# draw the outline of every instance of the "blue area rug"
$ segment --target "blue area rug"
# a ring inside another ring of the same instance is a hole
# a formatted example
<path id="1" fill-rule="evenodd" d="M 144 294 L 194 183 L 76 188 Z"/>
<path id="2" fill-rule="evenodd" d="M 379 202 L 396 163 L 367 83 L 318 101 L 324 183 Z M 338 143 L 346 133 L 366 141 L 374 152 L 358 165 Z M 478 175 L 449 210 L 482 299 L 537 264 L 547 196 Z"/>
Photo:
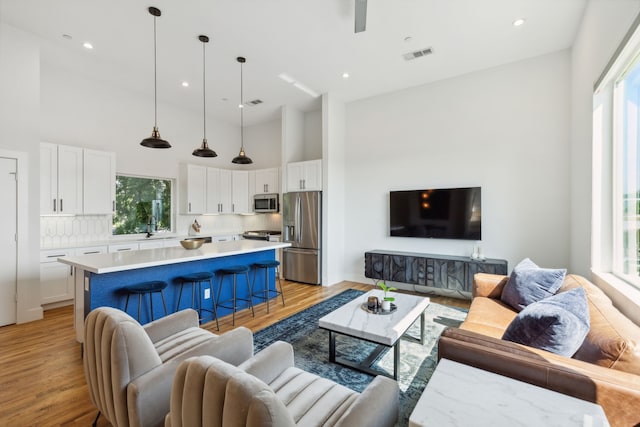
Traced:
<path id="1" fill-rule="evenodd" d="M 295 353 L 295 363 L 297 367 L 335 381 L 360 393 L 372 381 L 373 376 L 339 365 L 329 363 L 328 352 L 329 335 L 327 331 L 318 328 L 318 319 L 363 294 L 362 291 L 349 289 L 331 298 L 253 334 L 255 350 L 258 351 L 278 340 L 289 342 L 293 345 Z M 458 326 L 466 316 L 468 310 L 431 303 L 426 310 L 425 345 L 404 340 L 400 343 L 400 358 L 398 383 L 400 388 L 400 414 L 397 426 L 407 426 L 409 418 L 437 363 L 437 340 L 446 326 Z M 349 358 L 357 362 L 359 356 L 365 357 L 375 345 L 348 337 L 337 335 L 336 342 L 337 353 L 344 357 L 355 355 Z M 384 351 L 374 364 L 375 368 L 393 374 L 393 351 Z M 419 336 L 420 323 L 418 319 L 408 331 L 411 336 Z"/>

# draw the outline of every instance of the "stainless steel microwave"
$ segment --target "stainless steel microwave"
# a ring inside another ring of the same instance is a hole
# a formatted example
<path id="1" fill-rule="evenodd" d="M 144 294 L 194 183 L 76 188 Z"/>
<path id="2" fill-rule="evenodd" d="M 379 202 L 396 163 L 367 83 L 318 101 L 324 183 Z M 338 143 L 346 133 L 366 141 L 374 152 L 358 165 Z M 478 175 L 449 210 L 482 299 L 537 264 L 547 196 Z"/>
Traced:
<path id="1" fill-rule="evenodd" d="M 279 196 L 276 192 L 275 194 L 258 194 L 254 196 L 253 208 L 254 212 L 259 213 L 274 213 L 279 211 Z"/>

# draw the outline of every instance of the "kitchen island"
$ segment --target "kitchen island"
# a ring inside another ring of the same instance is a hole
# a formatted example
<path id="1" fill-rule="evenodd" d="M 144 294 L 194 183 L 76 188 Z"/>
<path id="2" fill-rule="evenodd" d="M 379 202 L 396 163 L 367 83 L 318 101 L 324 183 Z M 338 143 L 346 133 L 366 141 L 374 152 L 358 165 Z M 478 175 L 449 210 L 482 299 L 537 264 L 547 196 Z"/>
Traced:
<path id="1" fill-rule="evenodd" d="M 180 284 L 179 277 L 186 274 L 204 271 L 215 272 L 216 270 L 233 265 L 250 265 L 254 262 L 275 259 L 275 249 L 291 246 L 287 243 L 249 240 L 207 243 L 197 250 L 187 250 L 180 247 L 173 247 L 59 258 L 58 261 L 73 267 L 75 280 L 74 321 L 77 342 L 83 342 L 84 318 L 93 309 L 100 306 L 109 306 L 124 310 L 126 297 L 122 287 L 151 280 L 162 280 L 169 284 L 164 291 L 168 313 L 191 306 L 191 290 L 189 285 L 183 292 L 180 307 L 177 307 Z M 211 294 L 218 301 L 218 277 L 214 276 L 214 287 L 210 291 L 207 283 L 202 286 L 203 307 L 211 309 Z M 151 320 L 148 296 L 144 297 L 142 303 L 140 323 L 147 323 Z M 158 295 L 154 295 L 154 318 L 164 317 L 164 309 Z M 247 297 L 248 290 L 242 278 L 238 278 L 237 298 Z M 223 300 L 229 298 L 231 294 L 230 282 L 227 278 L 221 292 Z M 134 318 L 137 313 L 137 295 L 130 300 L 129 312 Z M 256 290 L 264 287 L 264 274 L 255 277 Z M 275 276 L 272 271 L 268 278 L 270 289 L 275 289 Z M 230 314 L 231 310 L 220 307 L 217 312 L 219 317 Z M 203 311 L 203 322 L 213 320 L 212 314 Z M 251 271 L 250 279 L 253 283 L 254 277 Z M 254 303 L 263 302 L 255 298 Z"/>

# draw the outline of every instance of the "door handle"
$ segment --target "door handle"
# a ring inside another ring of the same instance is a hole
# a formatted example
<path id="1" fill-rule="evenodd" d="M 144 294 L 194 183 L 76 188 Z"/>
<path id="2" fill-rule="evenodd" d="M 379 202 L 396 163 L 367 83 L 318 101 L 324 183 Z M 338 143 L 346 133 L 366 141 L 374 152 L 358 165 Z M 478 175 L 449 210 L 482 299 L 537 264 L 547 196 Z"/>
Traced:
<path id="1" fill-rule="evenodd" d="M 57 210 L 57 202 L 56 204 L 57 200 L 55 199 L 53 199 L 53 212 L 56 212 Z"/>
<path id="2" fill-rule="evenodd" d="M 60 199 L 60 212 L 63 212 L 63 199 Z"/>
<path id="3" fill-rule="evenodd" d="M 191 202 L 188 203 L 188 209 L 190 213 L 191 211 Z"/>

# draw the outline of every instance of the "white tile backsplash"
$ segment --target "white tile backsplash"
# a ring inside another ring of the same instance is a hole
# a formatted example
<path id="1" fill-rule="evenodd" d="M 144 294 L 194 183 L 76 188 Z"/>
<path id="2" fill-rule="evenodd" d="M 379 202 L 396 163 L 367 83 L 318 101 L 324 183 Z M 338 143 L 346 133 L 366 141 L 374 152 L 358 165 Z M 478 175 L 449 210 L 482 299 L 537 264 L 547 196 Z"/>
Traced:
<path id="1" fill-rule="evenodd" d="M 111 236 L 111 215 L 85 215 L 83 216 L 41 216 L 40 221 L 40 247 L 43 249 L 78 246 L 95 242 L 108 240 Z"/>
<path id="2" fill-rule="evenodd" d="M 282 218 L 280 214 L 257 214 L 253 215 L 179 215 L 176 233 L 181 233 L 188 234 L 191 225 L 196 218 L 201 226 L 201 235 L 239 234 L 248 230 L 281 230 L 282 226 Z"/>
<path id="3" fill-rule="evenodd" d="M 112 219 L 111 215 L 79 215 L 77 216 L 40 216 L 40 249 L 51 249 L 65 247 L 81 246 L 111 240 Z M 282 218 L 280 214 L 257 214 L 253 215 L 204 215 L 200 216 L 188 215 L 178 215 L 175 233 L 179 235 L 187 235 L 193 220 L 197 219 L 201 226 L 201 235 L 205 236 L 210 235 L 238 234 L 248 230 L 281 230 L 282 224 Z"/>

